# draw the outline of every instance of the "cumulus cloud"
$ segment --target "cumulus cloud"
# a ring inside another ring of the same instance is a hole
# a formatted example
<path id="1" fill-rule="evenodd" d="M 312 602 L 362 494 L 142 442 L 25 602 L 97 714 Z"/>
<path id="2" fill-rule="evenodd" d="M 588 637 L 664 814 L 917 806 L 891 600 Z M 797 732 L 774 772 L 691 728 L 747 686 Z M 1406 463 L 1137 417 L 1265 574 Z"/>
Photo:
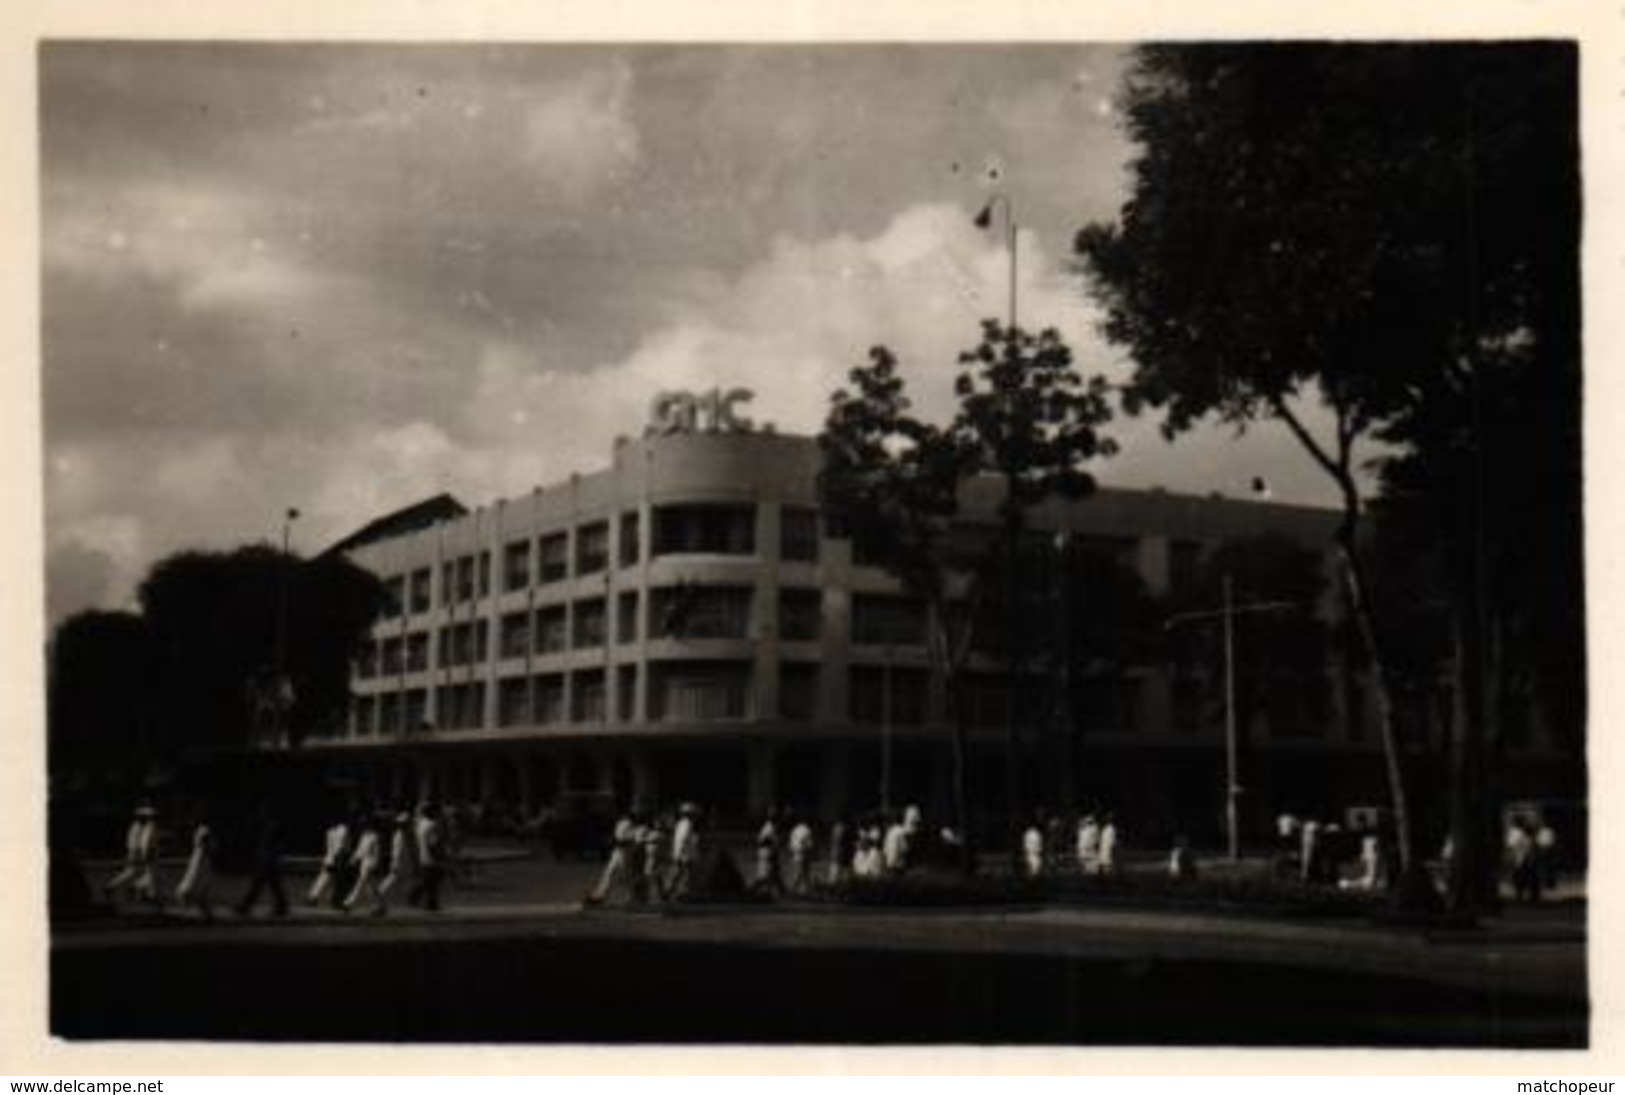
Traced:
<path id="1" fill-rule="evenodd" d="M 542 175 L 573 196 L 582 198 L 597 186 L 623 173 L 637 161 L 640 145 L 638 132 L 630 117 L 630 107 L 634 83 L 631 67 L 622 63 L 588 73 L 571 82 L 543 93 L 525 112 L 522 131 L 523 153 Z"/>

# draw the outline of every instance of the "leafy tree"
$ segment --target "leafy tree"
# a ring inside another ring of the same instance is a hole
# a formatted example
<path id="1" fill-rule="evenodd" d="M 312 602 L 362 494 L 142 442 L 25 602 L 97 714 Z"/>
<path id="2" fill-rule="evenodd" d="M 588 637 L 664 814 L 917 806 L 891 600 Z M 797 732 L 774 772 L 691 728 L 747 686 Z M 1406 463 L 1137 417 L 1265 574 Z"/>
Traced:
<path id="1" fill-rule="evenodd" d="M 285 669 L 291 704 L 286 714 L 291 740 L 296 744 L 303 731 L 338 716 L 346 707 L 350 657 L 382 606 L 383 592 L 375 577 L 342 559 L 328 555 L 307 562 L 260 544 L 225 553 L 184 552 L 157 562 L 139 588 L 139 596 L 158 667 L 158 700 L 175 747 L 217 748 L 245 742 L 281 667 Z"/>
<path id="2" fill-rule="evenodd" d="M 930 657 L 945 681 L 952 732 L 952 795 L 955 825 L 964 836 L 965 866 L 969 867 L 972 847 L 968 825 L 966 732 L 960 699 L 960 672 L 970 645 L 971 617 L 955 556 L 951 522 L 958 511 L 958 487 L 969 466 L 949 433 L 913 418 L 894 354 L 884 347 L 874 347 L 867 364 L 849 371 L 852 388 L 835 391 L 819 441 L 822 457 L 819 486 L 825 512 L 865 555 L 899 578 L 905 588 L 928 606 Z"/>
<path id="3" fill-rule="evenodd" d="M 1130 348 L 1137 363 L 1130 408 L 1157 407 L 1171 436 L 1211 415 L 1240 428 L 1265 420 L 1284 425 L 1338 488 L 1344 514 L 1336 536 L 1350 602 L 1376 683 L 1402 862 L 1414 864 L 1388 669 L 1360 533 L 1363 510 L 1358 446 L 1379 438 L 1430 464 L 1433 520 L 1477 530 L 1475 563 L 1457 554 L 1452 571 L 1476 576 L 1472 599 L 1454 590 L 1468 693 L 1481 693 L 1485 664 L 1483 542 L 1500 531 L 1485 484 L 1513 434 L 1490 428 L 1495 396 L 1519 355 L 1532 362 L 1525 394 L 1542 402 L 1555 441 L 1525 473 L 1569 499 L 1577 452 L 1577 307 L 1573 49 L 1564 45 L 1306 45 L 1159 46 L 1142 49 L 1125 88 L 1127 128 L 1140 147 L 1132 194 L 1116 224 L 1088 226 L 1077 239 L 1089 282 L 1106 307 L 1105 333 Z M 1561 501 L 1554 557 L 1576 574 L 1577 539 L 1569 535 L 1579 510 Z M 1472 859 L 1484 836 L 1458 818 L 1458 846 Z M 1458 719 L 1458 755 L 1473 754 L 1475 717 Z M 1305 412 L 1318 401 L 1332 423 L 1317 434 Z M 1493 447 L 1464 480 L 1460 455 Z M 1449 498 L 1469 500 L 1465 522 Z"/>
<path id="4" fill-rule="evenodd" d="M 962 827 L 966 818 L 965 741 L 960 671 L 971 643 L 978 606 L 987 600 L 985 583 L 972 580 L 988 561 L 968 556 L 966 539 L 953 535 L 961 486 L 973 475 L 995 476 L 1002 489 L 999 505 L 1009 677 L 1013 680 L 1021 659 L 1019 548 L 1029 508 L 1053 497 L 1082 497 L 1095 485 L 1082 464 L 1115 449 L 1098 429 L 1110 416 L 1103 379 L 1083 380 L 1075 370 L 1069 348 L 1053 329 L 1034 335 L 987 320 L 979 346 L 961 355 L 956 387 L 960 407 L 952 423 L 940 428 L 913 418 L 893 354 L 882 346 L 872 350 L 869 366 L 851 371 L 852 391 L 836 391 L 820 442 L 824 458 L 820 481 L 824 505 L 861 550 L 893 573 L 930 607 L 933 657 L 948 686 L 953 725 L 955 809 Z M 1007 730 L 1010 816 L 1018 816 L 1020 807 L 1014 688 L 1010 688 Z"/>
<path id="5" fill-rule="evenodd" d="M 151 641 L 144 619 L 133 613 L 92 610 L 69 616 L 58 625 L 50 646 L 48 695 L 49 767 L 53 774 L 79 775 L 122 769 L 128 772 L 144 772 L 157 758 L 156 726 L 153 718 Z"/>

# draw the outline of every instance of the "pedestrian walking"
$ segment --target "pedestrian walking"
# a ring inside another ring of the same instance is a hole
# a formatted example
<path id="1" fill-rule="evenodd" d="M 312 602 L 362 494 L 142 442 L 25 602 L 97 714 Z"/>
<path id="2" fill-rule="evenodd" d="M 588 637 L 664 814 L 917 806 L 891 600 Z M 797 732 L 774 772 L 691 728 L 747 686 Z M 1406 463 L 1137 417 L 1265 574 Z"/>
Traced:
<path id="1" fill-rule="evenodd" d="M 190 855 L 183 876 L 176 888 L 174 896 L 178 906 L 196 908 L 204 920 L 213 921 L 212 895 L 214 846 L 214 835 L 206 820 L 199 818 L 193 829 Z"/>
<path id="2" fill-rule="evenodd" d="M 852 861 L 852 873 L 855 878 L 872 879 L 880 877 L 883 871 L 883 860 L 881 852 L 879 830 L 873 826 L 865 825 L 858 833 L 855 842 Z"/>
<path id="3" fill-rule="evenodd" d="M 642 876 L 642 891 L 644 900 L 666 900 L 665 878 L 669 853 L 667 830 L 661 817 L 651 815 L 641 830 L 639 843 L 640 849 L 638 866 Z"/>
<path id="4" fill-rule="evenodd" d="M 671 867 L 665 889 L 666 899 L 679 901 L 688 898 L 692 892 L 694 868 L 698 860 L 700 848 L 700 838 L 697 806 L 691 802 L 684 802 L 679 806 L 678 817 L 673 829 L 671 845 Z"/>
<path id="5" fill-rule="evenodd" d="M 629 812 L 618 819 L 613 830 L 610 854 L 596 886 L 585 899 L 585 904 L 594 905 L 604 902 L 613 888 L 618 885 L 631 886 L 630 873 L 636 851 L 636 825 L 633 815 Z"/>
<path id="6" fill-rule="evenodd" d="M 893 821 L 886 829 L 882 844 L 882 859 L 885 873 L 892 876 L 901 876 L 909 867 L 910 834 L 903 820 L 899 819 Z"/>
<path id="7" fill-rule="evenodd" d="M 814 845 L 814 838 L 812 829 L 805 819 L 798 819 L 791 830 L 789 840 L 789 850 L 791 862 L 791 875 L 789 887 L 792 893 L 804 894 L 810 891 L 812 882 L 812 861 Z"/>
<path id="8" fill-rule="evenodd" d="M 158 885 L 155 873 L 158 845 L 157 811 L 149 804 L 143 803 L 134 811 L 131 822 L 126 831 L 124 864 L 119 872 L 104 885 L 104 895 L 110 901 L 121 896 L 127 888 L 135 898 L 153 903 L 159 903 Z"/>
<path id="9" fill-rule="evenodd" d="M 1085 875 L 1094 875 L 1099 873 L 1100 863 L 1100 825 L 1093 814 L 1086 814 L 1079 822 L 1076 839 L 1076 855 L 1079 871 Z"/>
<path id="10" fill-rule="evenodd" d="M 1507 838 L 1507 858 L 1514 894 L 1517 900 L 1532 903 L 1539 902 L 1541 883 L 1536 858 L 1536 852 L 1533 833 L 1527 822 L 1517 820 L 1509 828 Z"/>
<path id="11" fill-rule="evenodd" d="M 1170 878 L 1177 882 L 1193 881 L 1197 874 L 1196 859 L 1185 836 L 1181 834 L 1175 838 L 1168 865 Z"/>
<path id="12" fill-rule="evenodd" d="M 835 821 L 830 830 L 827 881 L 832 886 L 837 886 L 843 883 L 851 876 L 857 848 L 857 835 L 855 827 L 845 819 Z"/>
<path id="13" fill-rule="evenodd" d="M 360 830 L 350 860 L 355 880 L 342 904 L 343 911 L 349 913 L 364 896 L 371 900 L 371 915 L 380 916 L 387 914 L 387 900 L 380 879 L 382 852 L 379 826 L 375 817 L 363 820 L 358 826 Z"/>
<path id="14" fill-rule="evenodd" d="M 1033 822 L 1025 831 L 1021 839 L 1020 860 L 1024 876 L 1031 879 L 1041 878 L 1045 873 L 1044 836 L 1040 821 L 1035 818 Z"/>
<path id="15" fill-rule="evenodd" d="M 339 817 L 325 831 L 323 856 L 318 873 L 307 894 L 308 903 L 313 907 L 319 906 L 322 900 L 330 894 L 333 907 L 338 908 L 342 903 L 341 876 L 352 855 L 354 836 L 347 818 Z"/>
<path id="16" fill-rule="evenodd" d="M 444 835 L 438 809 L 433 803 L 425 803 L 420 807 L 414 830 L 418 871 L 417 880 L 409 897 L 412 904 L 421 906 L 428 911 L 440 911 L 441 889 L 447 868 Z"/>
<path id="17" fill-rule="evenodd" d="M 1320 824 L 1312 819 L 1306 819 L 1301 824 L 1299 830 L 1299 867 L 1300 881 L 1307 883 L 1317 880 L 1320 874 Z"/>
<path id="18" fill-rule="evenodd" d="M 753 893 L 783 896 L 785 892 L 781 869 L 780 835 L 774 814 L 770 812 L 758 832 L 756 840 L 756 868 L 751 887 Z"/>
<path id="19" fill-rule="evenodd" d="M 388 896 L 394 888 L 400 885 L 415 872 L 415 838 L 412 827 L 412 815 L 405 810 L 396 815 L 391 831 L 387 872 L 378 885 L 379 905 L 387 905 Z"/>
<path id="20" fill-rule="evenodd" d="M 1119 843 L 1119 830 L 1112 814 L 1107 813 L 1100 830 L 1099 851 L 1099 873 L 1104 876 L 1115 875 L 1118 865 Z"/>
<path id="21" fill-rule="evenodd" d="M 1547 889 L 1554 889 L 1558 880 L 1558 868 L 1557 864 L 1558 844 L 1557 836 L 1554 828 L 1546 819 L 1542 818 L 1535 832 L 1534 839 L 1537 866 L 1543 887 Z"/>
<path id="22" fill-rule="evenodd" d="M 270 892 L 273 916 L 284 917 L 288 915 L 288 903 L 282 880 L 281 863 L 283 834 L 274 810 L 268 803 L 261 803 L 254 847 L 253 871 L 248 888 L 235 907 L 239 916 L 250 916 L 262 892 Z"/>

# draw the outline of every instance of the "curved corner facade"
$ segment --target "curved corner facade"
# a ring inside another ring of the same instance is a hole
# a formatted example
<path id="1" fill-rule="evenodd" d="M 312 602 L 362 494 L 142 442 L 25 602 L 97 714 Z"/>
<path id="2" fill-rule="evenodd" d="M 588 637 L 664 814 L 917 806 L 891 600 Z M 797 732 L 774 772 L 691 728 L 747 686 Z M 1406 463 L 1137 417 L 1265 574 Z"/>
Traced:
<path id="1" fill-rule="evenodd" d="M 311 745 L 349 768 L 378 795 L 496 802 L 531 810 L 577 793 L 654 803 L 694 798 L 724 818 L 747 816 L 782 802 L 827 816 L 890 799 L 946 808 L 950 769 L 944 688 L 927 659 L 925 613 L 887 574 L 854 558 L 850 542 L 830 536 L 817 508 L 818 450 L 814 439 L 761 433 L 671 433 L 618 444 L 609 468 L 350 550 L 350 558 L 384 578 L 394 603 L 357 659 L 350 720 Z M 1079 793 L 1194 823 L 1219 818 L 1223 740 L 1212 710 L 1218 684 L 1149 666 L 1106 681 L 1074 714 Z M 1132 563 L 1155 593 L 1186 580 L 1206 550 L 1227 539 L 1277 532 L 1323 550 L 1334 517 L 1326 510 L 1105 488 L 1086 500 L 1043 507 L 1033 517 L 1037 528 L 1066 533 Z M 1338 793 L 1378 800 L 1376 733 L 1358 681 L 1339 680 L 1329 710 L 1302 720 L 1281 718 L 1250 728 L 1253 771 L 1267 764 L 1282 784 L 1350 780 L 1370 788 Z M 1002 787 L 1006 680 L 990 665 L 973 665 L 964 696 L 971 732 L 972 789 Z M 1039 675 L 1014 682 L 1023 716 L 1037 721 L 1051 683 Z M 968 489 L 962 516 L 967 525 L 993 522 L 997 491 Z"/>

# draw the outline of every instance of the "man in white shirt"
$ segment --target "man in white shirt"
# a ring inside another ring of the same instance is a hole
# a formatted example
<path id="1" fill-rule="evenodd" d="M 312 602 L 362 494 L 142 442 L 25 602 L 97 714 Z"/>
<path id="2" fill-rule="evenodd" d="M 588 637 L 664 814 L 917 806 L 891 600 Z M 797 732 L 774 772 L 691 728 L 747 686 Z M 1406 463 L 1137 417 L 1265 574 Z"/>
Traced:
<path id="1" fill-rule="evenodd" d="M 692 802 L 683 802 L 679 808 L 679 816 L 673 831 L 671 852 L 672 864 L 666 887 L 667 900 L 682 900 L 691 892 L 693 870 L 699 855 L 699 835 L 697 821 L 698 808 Z"/>
<path id="2" fill-rule="evenodd" d="M 803 819 L 798 819 L 791 831 L 789 839 L 789 849 L 791 860 L 791 873 L 790 888 L 793 893 L 803 894 L 811 888 L 811 863 L 813 851 L 813 834 L 810 825 Z"/>
<path id="3" fill-rule="evenodd" d="M 325 895 L 331 890 L 335 907 L 339 906 L 341 899 L 338 884 L 338 878 L 350 856 L 352 849 L 352 835 L 348 823 L 342 817 L 325 831 L 324 854 L 318 874 L 307 894 L 308 901 L 311 906 L 318 906 Z"/>
<path id="4" fill-rule="evenodd" d="M 585 900 L 587 904 L 601 904 L 608 896 L 612 888 L 618 884 L 630 885 L 629 874 L 636 851 L 637 835 L 636 824 L 631 814 L 627 812 L 618 819 L 613 830 L 611 852 L 597 885 Z"/>
<path id="5" fill-rule="evenodd" d="M 412 869 L 415 857 L 413 851 L 415 840 L 411 815 L 403 811 L 396 816 L 390 842 L 388 871 L 379 884 L 378 890 L 381 903 Z"/>
<path id="6" fill-rule="evenodd" d="M 1021 860 L 1024 876 L 1033 879 L 1042 877 L 1044 873 L 1044 835 L 1039 821 L 1035 819 L 1023 834 L 1021 845 Z"/>
<path id="7" fill-rule="evenodd" d="M 437 808 L 430 802 L 420 807 L 415 832 L 418 861 L 418 879 L 411 895 L 412 904 L 420 904 L 428 911 L 440 911 L 440 891 L 446 866 L 443 833 Z"/>
<path id="8" fill-rule="evenodd" d="M 120 871 L 104 885 L 104 893 L 109 900 L 119 896 L 128 887 L 138 899 L 156 901 L 157 887 L 154 872 L 157 844 L 156 811 L 149 805 L 144 804 L 136 809 L 126 833 L 124 865 Z"/>
<path id="9" fill-rule="evenodd" d="M 1099 856 L 1099 872 L 1103 875 L 1110 875 L 1116 872 L 1119 835 L 1115 820 L 1111 814 L 1107 814 L 1100 831 Z"/>
<path id="10" fill-rule="evenodd" d="M 362 823 L 360 836 L 357 840 L 351 860 L 351 864 L 356 874 L 355 883 L 342 905 L 343 911 L 349 912 L 364 894 L 370 895 L 372 902 L 371 915 L 379 916 L 387 913 L 387 903 L 379 882 L 378 874 L 381 861 L 380 838 L 376 821 L 368 820 Z"/>
<path id="11" fill-rule="evenodd" d="M 900 875 L 907 870 L 910 841 L 910 835 L 905 823 L 899 819 L 887 827 L 882 844 L 882 858 L 886 873 L 890 875 Z"/>
<path id="12" fill-rule="evenodd" d="M 1080 872 L 1086 875 L 1093 875 L 1099 872 L 1100 840 L 1101 830 L 1096 818 L 1091 814 L 1083 816 L 1078 825 L 1076 844 L 1076 855 Z"/>

